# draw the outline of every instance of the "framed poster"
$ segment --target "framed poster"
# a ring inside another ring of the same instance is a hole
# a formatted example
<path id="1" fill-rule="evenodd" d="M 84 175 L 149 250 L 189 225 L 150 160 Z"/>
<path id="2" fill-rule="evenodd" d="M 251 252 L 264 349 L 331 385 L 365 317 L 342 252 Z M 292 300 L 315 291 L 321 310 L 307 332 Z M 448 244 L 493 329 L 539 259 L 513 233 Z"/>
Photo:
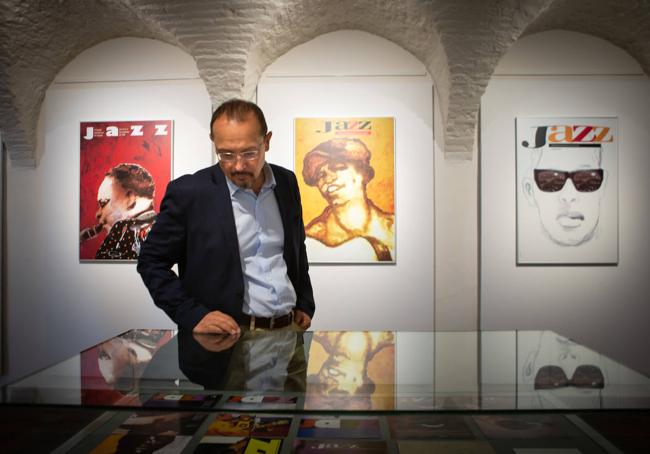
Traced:
<path id="1" fill-rule="evenodd" d="M 301 193 L 303 208 L 303 218 L 307 239 L 306 244 L 309 260 L 313 263 L 396 263 L 395 226 L 394 119 L 389 117 L 370 118 L 296 118 L 295 123 L 295 167 Z"/>
<path id="2" fill-rule="evenodd" d="M 80 256 L 81 261 L 100 260 L 137 260 L 141 244 L 153 225 L 168 183 L 171 179 L 172 159 L 172 120 L 167 120 L 151 121 L 82 122 L 80 129 Z"/>
<path id="3" fill-rule="evenodd" d="M 517 265 L 553 264 L 618 264 L 618 141 L 617 119 L 609 117 L 574 117 L 570 118 L 516 118 Z"/>

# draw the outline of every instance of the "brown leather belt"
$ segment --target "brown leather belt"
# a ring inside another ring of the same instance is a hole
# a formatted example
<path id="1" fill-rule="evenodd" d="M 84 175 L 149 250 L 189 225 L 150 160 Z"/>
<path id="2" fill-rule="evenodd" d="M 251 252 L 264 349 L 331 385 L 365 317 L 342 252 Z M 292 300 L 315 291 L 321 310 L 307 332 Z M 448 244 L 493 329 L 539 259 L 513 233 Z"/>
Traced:
<path id="1" fill-rule="evenodd" d="M 251 331 L 257 328 L 268 329 L 272 330 L 285 327 L 291 324 L 294 319 L 294 313 L 292 311 L 287 314 L 282 316 L 269 318 L 250 316 L 246 314 L 243 314 L 242 319 L 242 325 L 248 326 Z"/>

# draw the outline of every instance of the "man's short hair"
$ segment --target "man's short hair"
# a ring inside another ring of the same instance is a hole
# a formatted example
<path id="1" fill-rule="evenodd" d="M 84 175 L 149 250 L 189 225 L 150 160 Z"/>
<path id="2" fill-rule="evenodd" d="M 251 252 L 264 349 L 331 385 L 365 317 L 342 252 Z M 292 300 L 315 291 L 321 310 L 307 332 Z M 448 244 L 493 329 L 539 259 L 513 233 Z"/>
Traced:
<path id="1" fill-rule="evenodd" d="M 138 164 L 126 163 L 121 163 L 111 169 L 106 175 L 113 178 L 116 181 L 127 191 L 132 191 L 136 196 L 153 199 L 155 191 L 155 183 L 149 172 L 143 167 Z"/>
<path id="2" fill-rule="evenodd" d="M 318 180 L 317 173 L 321 166 L 332 163 L 339 162 L 347 163 L 351 164 L 362 174 L 364 183 L 367 184 L 374 176 L 374 170 L 370 165 L 370 161 L 371 153 L 365 144 L 360 140 L 355 138 L 351 139 L 342 139 L 332 139 L 322 143 L 315 147 L 305 155 L 302 174 L 305 182 L 311 186 L 315 186 Z"/>
<path id="3" fill-rule="evenodd" d="M 215 121 L 224 115 L 229 120 L 234 120 L 238 122 L 242 122 L 246 120 L 249 115 L 252 114 L 256 117 L 260 126 L 260 132 L 261 136 L 265 136 L 268 131 L 267 124 L 263 112 L 255 103 L 240 99 L 232 99 L 223 103 L 213 112 L 210 124 L 210 137 L 213 138 L 212 128 Z"/>

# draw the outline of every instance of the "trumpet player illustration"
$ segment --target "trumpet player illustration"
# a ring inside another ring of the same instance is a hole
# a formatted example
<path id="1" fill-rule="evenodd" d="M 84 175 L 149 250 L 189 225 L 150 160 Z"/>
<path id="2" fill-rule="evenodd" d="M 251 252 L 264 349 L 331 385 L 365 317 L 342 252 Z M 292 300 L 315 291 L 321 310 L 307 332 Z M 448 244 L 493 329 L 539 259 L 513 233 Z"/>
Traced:
<path id="1" fill-rule="evenodd" d="M 97 200 L 98 208 L 96 214 L 97 225 L 85 228 L 80 231 L 80 244 L 97 236 L 104 230 L 107 235 L 95 253 L 95 259 L 125 260 L 138 258 L 141 244 L 146 238 L 156 218 L 154 206 L 155 183 L 149 172 L 139 164 L 127 163 L 120 163 L 112 168 L 106 173 L 102 182 L 97 191 Z"/>
<path id="2" fill-rule="evenodd" d="M 173 120 L 102 121 L 80 122 L 79 137 L 79 222 L 77 231 L 79 235 L 79 261 L 133 261 L 138 258 L 141 246 L 155 222 L 167 185 L 172 177 Z"/>

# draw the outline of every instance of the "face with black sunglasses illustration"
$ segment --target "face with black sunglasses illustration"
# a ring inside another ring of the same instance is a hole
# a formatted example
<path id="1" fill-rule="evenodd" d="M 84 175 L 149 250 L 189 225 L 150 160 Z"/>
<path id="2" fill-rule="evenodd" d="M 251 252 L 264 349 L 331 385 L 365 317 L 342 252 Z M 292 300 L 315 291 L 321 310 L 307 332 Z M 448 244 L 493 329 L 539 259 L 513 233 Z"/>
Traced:
<path id="1" fill-rule="evenodd" d="M 600 214 L 600 205 L 607 173 L 601 168 L 601 146 L 572 146 L 566 145 L 548 146 L 542 149 L 530 177 L 523 180 L 523 191 L 529 202 L 537 207 L 542 228 L 550 240 L 561 246 L 578 246 L 591 240 L 596 233 Z"/>

